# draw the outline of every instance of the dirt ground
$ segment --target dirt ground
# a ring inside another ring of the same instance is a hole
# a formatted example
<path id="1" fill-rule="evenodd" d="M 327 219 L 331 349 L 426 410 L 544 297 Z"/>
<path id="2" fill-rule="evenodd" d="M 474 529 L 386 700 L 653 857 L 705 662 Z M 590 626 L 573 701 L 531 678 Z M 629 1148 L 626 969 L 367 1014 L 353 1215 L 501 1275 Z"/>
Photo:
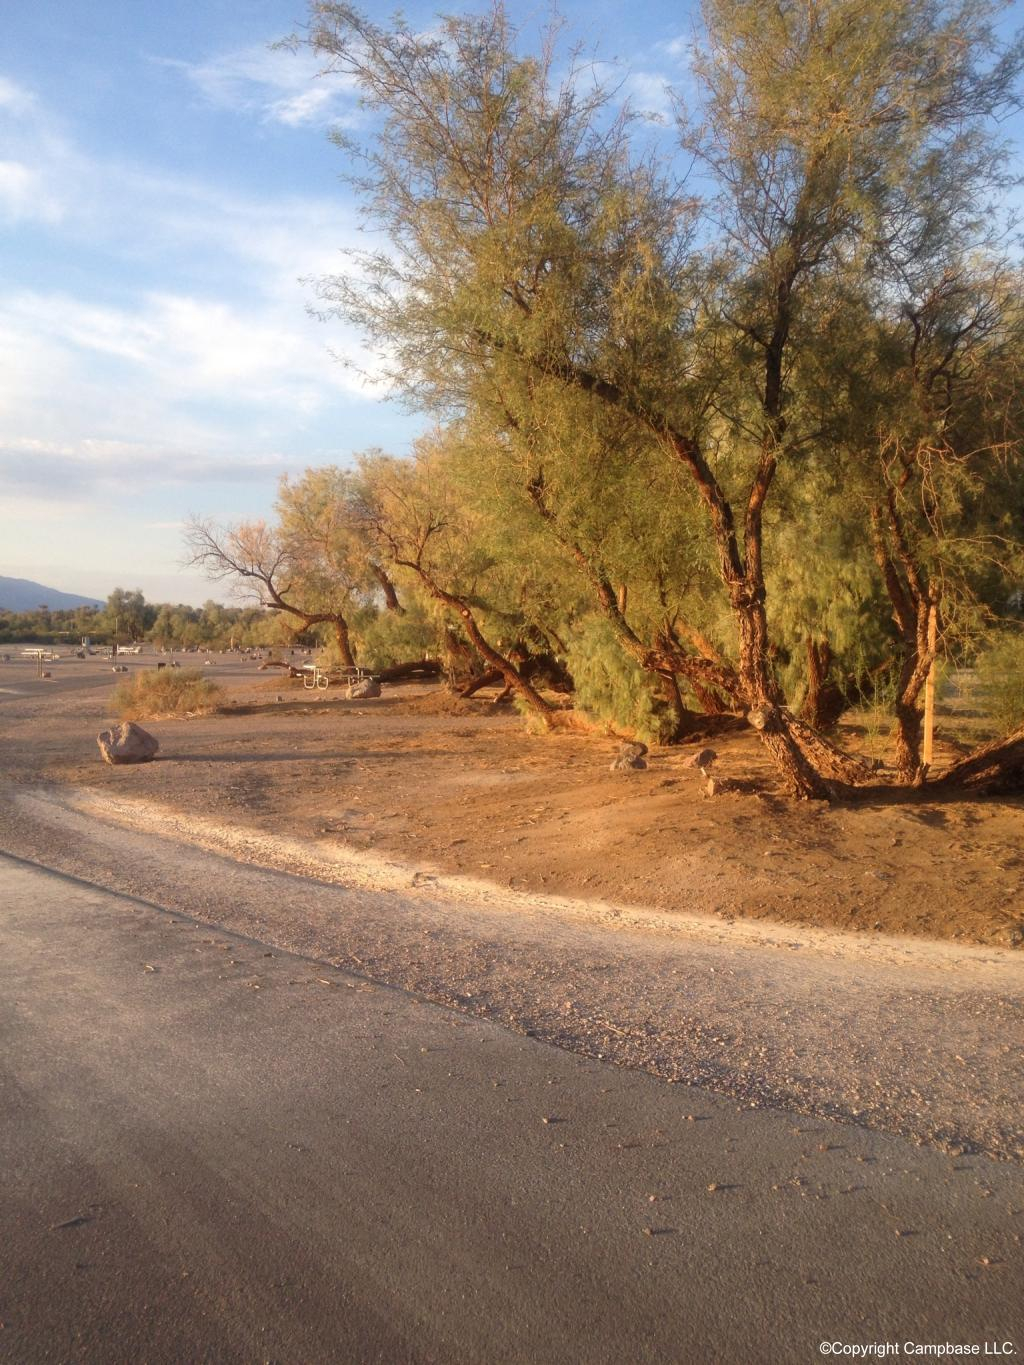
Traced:
<path id="1" fill-rule="evenodd" d="M 162 746 L 158 761 L 136 767 L 108 767 L 100 762 L 94 736 L 109 717 L 110 663 L 94 660 L 59 659 L 46 682 L 16 656 L 0 669 L 0 751 L 6 776 L 18 783 L 52 782 L 137 797 L 179 810 L 327 846 L 383 852 L 429 872 L 457 874 L 522 890 L 672 912 L 1011 946 L 1024 944 L 1023 800 L 936 801 L 879 789 L 850 806 L 798 803 L 781 796 L 755 736 L 747 731 L 714 738 L 715 772 L 741 789 L 708 798 L 702 773 L 686 765 L 694 745 L 654 750 L 644 771 L 609 772 L 618 742 L 604 735 L 530 735 L 516 713 L 483 700 L 456 703 L 435 686 L 392 687 L 378 700 L 348 702 L 339 689 L 313 694 L 252 662 L 215 656 L 203 670 L 223 685 L 229 703 L 219 715 L 149 723 Z M 858 752 L 870 752 L 873 738 L 851 723 L 842 736 Z M 885 735 L 874 738 L 875 751 L 884 751 Z M 153 661 L 132 660 L 132 671 Z"/>

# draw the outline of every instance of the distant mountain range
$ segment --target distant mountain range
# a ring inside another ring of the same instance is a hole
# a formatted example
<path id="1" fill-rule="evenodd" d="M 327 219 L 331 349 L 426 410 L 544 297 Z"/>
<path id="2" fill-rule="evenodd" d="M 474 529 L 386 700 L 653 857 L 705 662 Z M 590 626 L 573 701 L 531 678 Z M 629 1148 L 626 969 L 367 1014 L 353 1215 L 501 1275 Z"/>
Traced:
<path id="1" fill-rule="evenodd" d="M 18 612 L 35 610 L 44 605 L 52 610 L 71 609 L 81 606 L 99 606 L 104 605 L 97 599 L 60 591 L 29 580 L 0 576 L 0 609 Z"/>

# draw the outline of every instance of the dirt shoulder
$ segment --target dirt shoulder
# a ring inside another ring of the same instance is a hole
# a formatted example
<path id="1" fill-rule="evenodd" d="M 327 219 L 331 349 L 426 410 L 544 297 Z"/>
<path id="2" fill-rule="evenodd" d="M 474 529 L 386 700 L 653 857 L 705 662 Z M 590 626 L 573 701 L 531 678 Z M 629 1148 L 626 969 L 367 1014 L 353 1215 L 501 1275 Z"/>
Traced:
<path id="1" fill-rule="evenodd" d="M 238 662 L 218 661 L 207 668 L 224 685 L 232 705 L 225 714 L 150 724 L 161 743 L 160 761 L 134 768 L 109 768 L 99 762 L 94 735 L 105 718 L 112 681 L 92 660 L 58 664 L 49 692 L 17 663 L 0 668 L 0 732 L 6 772 L 20 782 L 48 781 L 143 799 L 183 812 L 299 839 L 314 848 L 374 850 L 431 872 L 467 877 L 523 891 L 580 898 L 655 911 L 1013 946 L 1024 942 L 1024 859 L 1021 800 L 903 801 L 879 795 L 849 807 L 800 804 L 782 797 L 752 733 L 715 738 L 716 770 L 743 789 L 707 798 L 701 773 L 685 765 L 693 746 L 654 750 L 644 771 L 609 772 L 617 743 L 603 736 L 527 734 L 515 712 L 496 712 L 486 700 L 456 704 L 431 687 L 392 688 L 380 700 L 349 703 L 333 691 L 317 695 Z M 863 750 L 865 736 L 848 733 Z"/>

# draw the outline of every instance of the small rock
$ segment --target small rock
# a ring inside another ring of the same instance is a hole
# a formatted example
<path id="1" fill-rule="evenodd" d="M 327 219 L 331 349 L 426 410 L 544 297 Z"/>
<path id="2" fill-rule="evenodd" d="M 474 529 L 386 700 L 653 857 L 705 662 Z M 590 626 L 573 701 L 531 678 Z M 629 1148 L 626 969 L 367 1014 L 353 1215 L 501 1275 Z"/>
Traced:
<path id="1" fill-rule="evenodd" d="M 348 699 L 360 699 L 377 698 L 381 696 L 381 684 L 375 679 L 367 677 L 352 681 L 348 686 L 346 695 Z"/>
<path id="2" fill-rule="evenodd" d="M 159 749 L 159 743 L 156 738 L 132 722 L 125 722 L 111 730 L 101 731 L 97 737 L 97 741 L 103 760 L 111 765 L 141 763 L 153 760 Z"/>
<path id="3" fill-rule="evenodd" d="M 610 771 L 642 770 L 647 767 L 645 757 L 649 748 L 641 742 L 622 742 L 617 756 L 610 765 Z"/>

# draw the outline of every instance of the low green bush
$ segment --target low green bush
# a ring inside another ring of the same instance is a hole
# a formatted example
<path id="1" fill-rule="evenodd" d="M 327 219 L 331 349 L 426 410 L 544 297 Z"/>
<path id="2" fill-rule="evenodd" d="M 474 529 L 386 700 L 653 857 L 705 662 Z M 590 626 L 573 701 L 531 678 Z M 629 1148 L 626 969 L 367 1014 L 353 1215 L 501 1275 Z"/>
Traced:
<path id="1" fill-rule="evenodd" d="M 574 706 L 581 712 L 596 721 L 627 728 L 648 743 L 666 742 L 675 728 L 675 717 L 671 714 L 656 677 L 643 669 L 623 651 L 610 625 L 603 617 L 589 616 L 576 625 L 569 638 L 566 663 L 575 683 Z"/>
<path id="2" fill-rule="evenodd" d="M 222 690 L 197 669 L 144 670 L 120 683 L 113 693 L 112 709 L 121 719 L 130 721 L 153 720 L 207 714 L 214 710 L 223 698 Z"/>
<path id="3" fill-rule="evenodd" d="M 979 685 L 979 700 L 984 710 L 1003 732 L 1010 732 L 1024 725 L 1024 632 L 1016 631 L 997 638 L 993 644 L 979 655 L 976 666 Z"/>

